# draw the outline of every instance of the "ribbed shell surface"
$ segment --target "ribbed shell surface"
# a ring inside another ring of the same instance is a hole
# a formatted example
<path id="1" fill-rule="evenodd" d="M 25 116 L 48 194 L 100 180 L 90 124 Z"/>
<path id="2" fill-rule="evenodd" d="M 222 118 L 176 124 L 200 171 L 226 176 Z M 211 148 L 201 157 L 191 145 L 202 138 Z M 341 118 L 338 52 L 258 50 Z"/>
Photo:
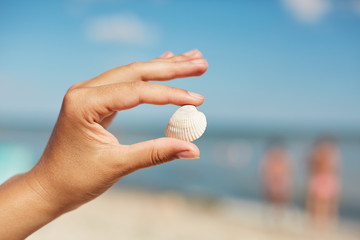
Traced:
<path id="1" fill-rule="evenodd" d="M 181 107 L 174 113 L 169 122 L 165 130 L 165 135 L 168 137 L 176 138 L 187 141 L 193 141 L 201 137 L 205 131 L 207 124 L 205 115 L 197 110 L 195 106 L 190 105 L 186 105 Z"/>

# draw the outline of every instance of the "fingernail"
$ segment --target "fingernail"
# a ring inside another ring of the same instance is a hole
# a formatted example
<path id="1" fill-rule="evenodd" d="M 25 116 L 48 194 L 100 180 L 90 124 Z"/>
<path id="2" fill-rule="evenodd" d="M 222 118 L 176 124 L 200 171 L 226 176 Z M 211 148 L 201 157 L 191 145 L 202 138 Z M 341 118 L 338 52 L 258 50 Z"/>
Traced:
<path id="1" fill-rule="evenodd" d="M 195 49 L 193 50 L 192 50 L 183 54 L 183 55 L 187 56 L 191 56 L 195 55 L 195 53 L 199 50 Z"/>
<path id="2" fill-rule="evenodd" d="M 194 59 L 196 60 L 192 60 L 191 63 L 198 64 L 203 64 L 207 63 L 207 60 L 205 59 Z"/>
<path id="3" fill-rule="evenodd" d="M 205 97 L 197 93 L 192 92 L 188 92 L 191 97 L 199 99 L 204 99 Z"/>
<path id="4" fill-rule="evenodd" d="M 177 154 L 178 159 L 179 158 L 188 159 L 193 159 L 197 158 L 196 159 L 200 157 L 198 156 L 193 152 L 191 151 L 184 151 Z"/>

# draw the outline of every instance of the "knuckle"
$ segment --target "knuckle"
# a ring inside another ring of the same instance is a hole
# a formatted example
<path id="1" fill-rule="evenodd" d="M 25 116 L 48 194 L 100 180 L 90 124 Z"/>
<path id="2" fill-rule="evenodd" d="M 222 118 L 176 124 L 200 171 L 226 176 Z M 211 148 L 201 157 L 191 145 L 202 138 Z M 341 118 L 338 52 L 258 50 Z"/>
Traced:
<path id="1" fill-rule="evenodd" d="M 167 68 L 166 72 L 167 70 L 167 76 L 169 79 L 173 79 L 182 74 L 181 70 L 182 68 L 182 64 L 184 63 L 180 62 L 172 62 L 168 64 Z"/>
<path id="2" fill-rule="evenodd" d="M 75 99 L 75 93 L 74 95 L 75 89 L 72 87 L 71 86 L 65 95 L 63 100 L 63 104 L 66 105 L 72 105 Z"/>
<path id="3" fill-rule="evenodd" d="M 142 62 L 134 62 L 132 63 L 128 65 L 127 65 L 130 70 L 134 71 L 138 71 L 140 67 L 145 63 Z"/>
<path id="4" fill-rule="evenodd" d="M 150 161 L 152 165 L 158 165 L 163 163 L 167 161 L 168 157 L 164 152 L 159 150 L 159 149 L 155 147 L 155 143 L 153 139 L 153 145 L 150 152 Z"/>
<path id="5" fill-rule="evenodd" d="M 67 105 L 71 105 L 75 102 L 76 102 L 77 97 L 78 93 L 78 90 L 71 87 L 70 87 L 66 94 L 65 93 L 64 99 L 64 103 Z"/>
<path id="6" fill-rule="evenodd" d="M 168 90 L 171 94 L 175 94 L 181 92 L 181 93 L 185 93 L 186 91 L 186 90 L 179 88 L 170 86 L 169 85 Z"/>
<path id="7" fill-rule="evenodd" d="M 137 90 L 143 86 L 144 82 L 140 81 L 133 81 L 135 82 L 130 82 L 129 84 L 132 89 Z"/>
<path id="8" fill-rule="evenodd" d="M 172 57 L 172 62 L 176 62 L 175 63 L 179 61 L 184 61 L 190 59 L 188 57 L 182 54 L 177 56 L 173 58 Z"/>
<path id="9" fill-rule="evenodd" d="M 143 91 L 147 88 L 149 83 L 141 81 L 137 81 L 129 83 L 130 89 L 133 93 L 139 96 L 141 96 L 142 91 Z"/>
<path id="10" fill-rule="evenodd" d="M 165 75 L 167 79 L 172 79 L 176 78 L 178 74 L 177 66 L 176 64 L 178 63 L 168 63 L 171 65 L 167 66 L 167 67 L 164 73 L 164 75 Z"/>
<path id="11" fill-rule="evenodd" d="M 128 86 L 131 92 L 133 92 L 134 94 L 141 95 L 138 93 L 140 93 L 142 86 L 143 88 L 144 82 L 140 81 L 134 81 L 136 82 L 132 82 L 128 83 Z"/>
<path id="12" fill-rule="evenodd" d="M 188 95 L 188 91 L 180 88 L 173 87 L 169 86 L 167 92 L 169 97 L 175 97 L 180 96 L 178 97 L 186 96 Z"/>
<path id="13" fill-rule="evenodd" d="M 79 112 L 79 103 L 83 97 L 83 93 L 82 89 L 76 88 L 70 88 L 65 95 L 63 101 L 63 107 L 62 105 L 63 110 L 66 114 L 75 115 Z"/>
<path id="14" fill-rule="evenodd" d="M 132 82 L 128 83 L 129 90 L 131 93 L 133 97 L 132 96 L 133 101 L 134 101 L 132 105 L 136 105 L 144 103 L 143 102 L 143 100 L 141 96 L 141 90 L 143 87 L 145 83 L 141 81 L 135 81 L 137 82 Z"/>
<path id="15" fill-rule="evenodd" d="M 80 88 L 81 83 L 77 83 L 75 84 L 74 84 L 71 86 L 70 87 L 68 90 L 68 92 L 72 90 L 77 89 L 79 86 Z"/>

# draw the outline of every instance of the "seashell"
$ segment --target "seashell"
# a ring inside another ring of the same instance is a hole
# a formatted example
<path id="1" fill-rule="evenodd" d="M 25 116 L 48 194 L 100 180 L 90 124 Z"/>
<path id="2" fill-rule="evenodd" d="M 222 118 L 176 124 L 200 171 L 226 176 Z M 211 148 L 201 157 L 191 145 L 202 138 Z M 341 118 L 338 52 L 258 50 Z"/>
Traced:
<path id="1" fill-rule="evenodd" d="M 165 135 L 168 137 L 176 138 L 187 141 L 193 141 L 201 137 L 205 131 L 207 124 L 205 115 L 201 112 L 197 110 L 195 106 L 189 105 L 184 105 L 177 110 L 171 117 L 167 126 L 165 130 Z"/>

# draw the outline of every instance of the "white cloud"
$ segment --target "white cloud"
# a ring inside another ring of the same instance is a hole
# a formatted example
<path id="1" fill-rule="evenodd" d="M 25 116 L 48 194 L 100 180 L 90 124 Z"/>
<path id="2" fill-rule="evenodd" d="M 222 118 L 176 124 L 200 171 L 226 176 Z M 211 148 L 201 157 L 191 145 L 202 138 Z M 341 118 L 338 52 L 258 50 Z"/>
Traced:
<path id="1" fill-rule="evenodd" d="M 146 45 L 155 43 L 158 39 L 160 35 L 159 27 L 154 24 L 149 23 L 142 20 L 133 14 L 123 14 L 119 15 L 107 16 L 98 17 L 90 21 L 88 25 L 88 35 L 92 40 L 100 42 L 110 42 L 124 44 L 129 44 Z"/>
<path id="2" fill-rule="evenodd" d="M 298 19 L 300 21 L 306 23 L 315 23 L 321 20 L 325 15 L 330 10 L 331 4 L 330 0 L 282 0 L 285 4 L 288 9 L 293 13 L 294 17 Z"/>

